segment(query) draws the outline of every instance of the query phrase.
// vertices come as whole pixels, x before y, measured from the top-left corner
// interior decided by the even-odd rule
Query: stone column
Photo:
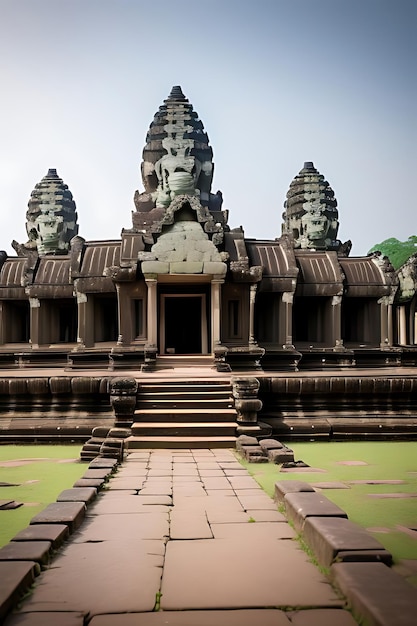
[[[341,336],[341,311],[342,295],[337,295],[332,297],[331,304],[331,321],[332,343],[335,349],[339,349],[343,348],[343,340]]]
[[[282,346],[287,349],[294,349],[292,332],[293,320],[293,302],[294,294],[291,292],[283,292],[279,309],[280,314],[279,317],[279,341]]]
[[[380,306],[380,330],[381,334],[380,339],[380,348],[386,348],[391,346],[390,339],[391,334],[389,328],[389,307],[388,300],[386,296],[377,301]]]
[[[77,345],[77,349],[89,348],[94,346],[94,323],[93,325],[94,302],[89,299],[88,295],[82,292],[77,292],[78,320]]]
[[[408,327],[407,329],[406,308],[404,305],[398,306],[398,336],[400,345],[407,345],[407,335]]]
[[[147,343],[148,345],[156,348],[157,344],[157,278],[149,278],[145,277],[148,292],[147,295]]]
[[[220,343],[221,337],[220,338],[221,318],[221,300],[220,296],[221,286],[224,282],[224,280],[215,278],[211,282],[211,327],[212,345],[211,352],[214,353],[215,349]]]
[[[250,285],[250,291],[249,314],[249,345],[256,345],[254,333],[255,306],[256,295],[257,287],[257,283],[255,283]]]
[[[41,304],[39,298],[29,298],[30,312],[30,342],[33,348],[38,348],[41,341],[40,332],[40,308]]]
[[[4,301],[0,301],[0,345],[3,345],[6,341],[7,337],[6,336],[6,320],[5,303]]]

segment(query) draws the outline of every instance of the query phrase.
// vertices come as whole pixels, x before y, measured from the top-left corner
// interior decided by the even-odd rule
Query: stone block
[[[294,480],[284,481],[275,483],[274,498],[275,502],[283,502],[284,498],[287,493],[312,492],[315,490],[307,483],[302,481]]]
[[[414,626],[416,622],[417,608],[417,596],[416,589],[383,563],[336,563],[331,566],[331,575],[336,585],[345,595],[354,614],[368,624],[376,626]]]
[[[16,604],[33,582],[36,574],[37,566],[36,562],[26,561],[12,561],[10,562],[4,561],[0,563],[0,578],[1,582],[0,589],[0,624],[6,615]]]
[[[104,483],[107,482],[103,479],[91,479],[79,478],[73,485],[73,487],[81,488],[84,487],[93,487],[97,489],[97,490],[101,488]]]
[[[202,273],[203,269],[203,262],[195,262],[178,261],[169,263],[169,274],[198,274]]]
[[[97,494],[97,489],[94,487],[79,487],[75,488],[63,490],[57,497],[57,502],[83,502],[87,504],[95,498]]]
[[[68,526],[61,524],[32,524],[18,533],[12,538],[12,542],[41,541],[46,541],[50,542],[53,549],[55,550],[61,546],[65,542],[69,535],[69,531]]]
[[[203,265],[203,273],[206,274],[218,275],[222,276],[226,274],[227,269],[227,265],[220,261],[205,261]]]
[[[389,565],[392,563],[392,555],[368,532],[348,519],[327,517],[310,517],[305,520],[303,535],[306,542],[315,554],[320,564],[327,567],[337,560],[360,561],[369,561],[384,562]]]
[[[143,261],[141,266],[143,274],[169,274],[169,263],[161,261]]]
[[[275,464],[281,464],[294,461],[294,452],[289,449],[284,447],[280,449],[276,449],[268,450],[268,459]]]
[[[104,480],[110,476],[112,472],[112,468],[96,468],[98,469],[92,468],[94,469],[88,469],[84,474],[82,477],[87,479],[91,478],[96,479],[104,479]]]
[[[284,497],[284,501],[287,518],[293,522],[295,527],[298,531],[302,531],[307,517],[336,517],[347,518],[347,514],[339,507],[333,503],[324,496],[318,493],[299,492],[297,493],[287,493]]]
[[[274,439],[264,439],[259,441],[259,445],[261,446],[263,450],[267,451],[270,450],[274,450],[281,449],[285,447],[282,443]]]
[[[46,565],[49,560],[49,556],[51,548],[51,542],[47,541],[27,541],[23,542],[14,541],[10,542],[0,549],[0,561],[33,561],[38,563],[41,565]]]
[[[72,532],[80,526],[85,516],[85,512],[86,508],[84,502],[57,502],[48,505],[44,510],[31,519],[30,524],[64,524],[68,526],[70,532]]]
[[[111,468],[116,469],[117,465],[117,461],[115,459],[101,458],[102,457],[94,459],[89,465],[89,469],[96,469]]]

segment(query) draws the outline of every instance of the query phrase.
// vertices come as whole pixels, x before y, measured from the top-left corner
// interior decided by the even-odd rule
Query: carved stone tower
[[[305,162],[303,168],[291,183],[284,206],[282,233],[294,235],[294,248],[322,250],[339,250],[341,242],[336,239],[339,225],[338,219],[337,202],[332,189],[329,184],[314,166],[313,162]]]
[[[68,251],[70,240],[78,234],[76,206],[72,194],[57,173],[56,169],[49,169],[47,174],[35,187],[31,194],[26,215],[26,228],[29,239],[24,247],[30,250],[37,250],[40,257],[48,254],[63,254]]]

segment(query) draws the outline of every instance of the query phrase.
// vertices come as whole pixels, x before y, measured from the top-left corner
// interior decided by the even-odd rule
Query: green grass
[[[275,482],[287,480],[299,480],[311,483],[339,481],[349,485],[350,489],[324,489],[323,494],[347,512],[350,520],[366,528],[385,528],[388,532],[371,532],[393,555],[395,563],[402,559],[417,559],[417,540],[399,529],[398,526],[417,528],[417,498],[373,498],[369,494],[396,493],[417,493],[417,442],[327,442],[289,443],[289,447],[293,448],[296,460],[302,460],[313,468],[325,469],[327,473],[305,472],[280,472],[280,466],[269,464],[256,464],[243,463],[261,486],[272,498]],[[404,480],[404,484],[385,484],[381,485],[349,484],[349,481],[366,479],[389,480]],[[363,461],[368,465],[341,465],[340,461]]]
[[[5,545],[18,532],[27,526],[32,518],[49,504],[55,501],[60,492],[67,488],[71,488],[74,482],[83,475],[87,468],[86,464],[79,461],[80,445],[5,445],[0,447],[0,483],[17,483],[19,486],[8,486],[0,487],[0,500],[14,500],[24,505],[14,510],[0,510],[0,546]],[[21,465],[10,465],[14,461],[20,461]]]

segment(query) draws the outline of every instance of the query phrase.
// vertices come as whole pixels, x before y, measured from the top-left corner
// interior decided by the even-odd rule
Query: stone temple
[[[415,330],[417,271],[414,257],[396,273],[388,259],[377,253],[364,257],[349,257],[351,243],[338,240],[339,214],[334,190],[310,160],[306,162],[290,184],[284,206],[282,229],[272,240],[250,239],[242,228],[229,226],[229,210],[224,208],[222,191],[213,192],[213,152],[202,122],[179,86],[174,87],[155,115],[147,133],[141,166],[143,191],[135,191],[131,222],[114,241],[87,241],[80,236],[74,197],[55,169],[50,169],[31,194],[26,215],[27,243],[12,242],[16,257],[0,251],[0,366],[4,372],[0,400],[0,417],[17,408],[27,416],[36,402],[48,407],[73,405],[81,416],[89,401],[103,413],[108,406],[111,381],[122,372],[145,381],[148,374],[189,367],[188,380],[203,369],[220,373],[235,389],[243,379],[257,381],[234,393],[234,397],[258,397],[255,411],[240,418],[243,423],[258,418],[269,432],[309,436],[321,432],[325,435],[375,432],[409,434],[416,431]],[[83,391],[86,404],[75,399],[80,372],[90,371],[88,391]],[[26,369],[40,373],[26,378],[12,374]],[[56,375],[41,376],[42,368],[56,368]],[[91,430],[91,423],[78,425],[81,434]],[[37,420],[35,430],[42,432],[42,424]],[[14,433],[10,425],[1,429]],[[94,379],[92,370],[101,372]]]

